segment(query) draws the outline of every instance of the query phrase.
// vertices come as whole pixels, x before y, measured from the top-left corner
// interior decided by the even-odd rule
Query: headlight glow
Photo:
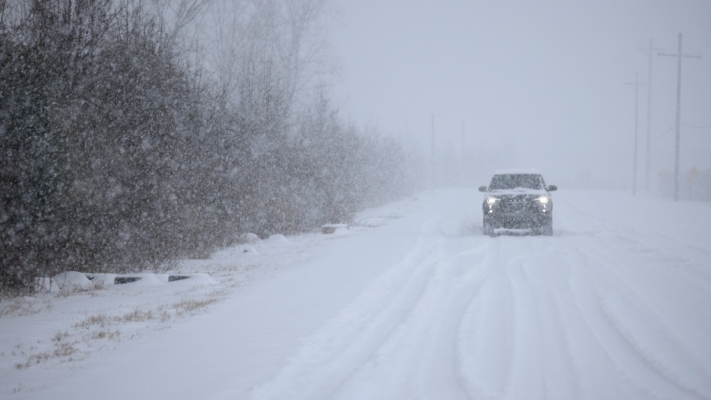
[[[488,205],[492,205],[496,203],[499,199],[492,197],[488,197],[486,200],[486,201]]]
[[[541,196],[537,199],[540,203],[545,204],[547,204],[549,202],[549,198],[546,196]]]

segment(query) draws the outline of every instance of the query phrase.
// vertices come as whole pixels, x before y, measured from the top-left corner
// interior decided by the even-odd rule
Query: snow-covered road
[[[120,350],[95,356],[59,378],[38,366],[37,379],[48,379],[47,387],[17,394],[12,398],[135,399],[543,399],[711,399],[711,204],[633,197],[622,192],[562,191],[555,193],[555,236],[481,236],[480,193],[470,190],[445,190],[362,214],[361,221],[385,222],[377,227],[355,229],[351,235],[293,243],[283,254],[302,254],[295,264],[239,289],[204,315],[191,318],[166,331],[154,332],[141,340],[122,343]]]

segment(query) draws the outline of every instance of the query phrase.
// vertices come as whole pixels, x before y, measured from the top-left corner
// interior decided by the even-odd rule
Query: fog
[[[377,0],[345,1],[336,1],[337,14],[329,35],[341,66],[340,80],[335,88],[341,109],[355,122],[372,125],[385,135],[394,135],[417,146],[429,157],[433,115],[436,152],[462,157],[462,142],[470,158],[487,154],[495,160],[490,167],[537,167],[555,184],[631,190],[635,120],[635,88],[624,83],[634,82],[636,72],[646,85],[649,60],[646,50],[653,39],[655,49],[653,60],[650,188],[653,194],[657,189],[660,170],[674,171],[677,58],[657,56],[658,51],[677,54],[678,34],[683,33],[683,53],[704,55],[702,59],[682,59],[681,171],[711,169],[711,11],[711,1],[604,1],[588,2],[548,1],[524,2],[509,1],[493,2]],[[639,128],[638,189],[644,189],[648,88],[639,86]]]
[[[700,399],[711,395],[711,57],[711,1],[488,2],[391,0],[0,0],[0,398],[26,399],[400,399],[423,398]],[[683,41],[683,68],[680,181],[674,182],[677,59],[656,54],[675,54],[680,33]],[[647,97],[652,92],[651,167],[646,175]],[[633,196],[633,156],[637,150],[638,192]],[[646,84],[651,56],[654,85]],[[526,167],[505,172],[491,180],[493,170]]]
[[[637,126],[637,187],[655,195],[710,202],[711,196],[711,2],[655,3],[483,3],[317,0],[174,0],[79,2],[72,0],[23,0],[0,5],[0,192],[4,193],[0,210],[0,265],[0,287],[32,291],[34,279],[74,269],[110,271],[153,268],[187,256],[198,256],[237,240],[243,232],[265,236],[305,232],[325,224],[349,222],[358,211],[412,195],[429,188],[486,185],[495,169],[524,167],[542,170],[547,183],[567,188],[632,190],[635,130]],[[677,53],[678,34],[684,33],[683,52],[706,57],[683,59],[681,172],[679,189],[673,186],[677,68],[674,58],[652,53]],[[647,92],[653,93],[650,170],[646,172]],[[631,80],[647,80],[651,52],[654,83],[635,90]]]

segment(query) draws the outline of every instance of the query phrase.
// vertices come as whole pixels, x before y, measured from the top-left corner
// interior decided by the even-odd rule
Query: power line
[[[683,126],[698,129],[702,129],[711,128],[711,125],[701,126],[697,126],[685,124],[682,124]]]
[[[652,137],[656,139],[659,138],[666,136],[674,127],[674,125],[671,125],[664,133],[658,136]]]
[[[669,128],[662,134],[657,136],[653,136],[653,139],[657,139],[665,136],[674,129],[675,125],[673,124],[669,126]],[[694,126],[682,123],[683,126],[692,128],[701,129],[711,128],[711,125],[705,126]]]

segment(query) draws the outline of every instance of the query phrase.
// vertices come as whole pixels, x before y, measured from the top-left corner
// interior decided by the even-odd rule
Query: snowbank
[[[87,289],[92,287],[95,285],[85,275],[79,272],[72,271],[68,271],[54,276],[52,279],[55,284],[56,284],[60,290],[68,290]]]
[[[263,242],[266,243],[273,245],[282,245],[291,244],[291,243],[284,235],[280,234],[276,234],[272,235]]]

